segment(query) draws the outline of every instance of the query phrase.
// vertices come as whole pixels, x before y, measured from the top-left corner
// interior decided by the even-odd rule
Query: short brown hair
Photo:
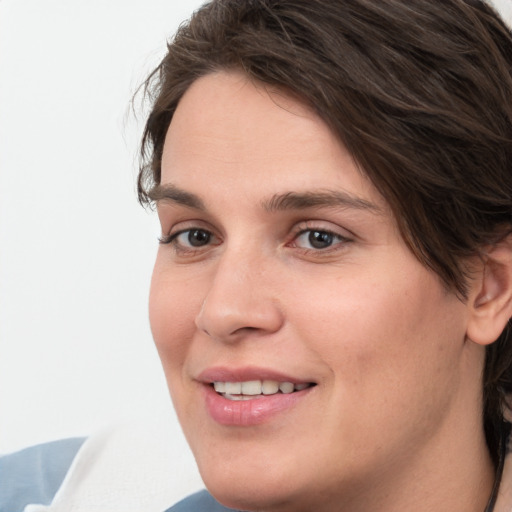
[[[198,10],[187,24],[182,25],[169,45],[167,55],[145,84],[152,101],[152,110],[147,121],[142,143],[142,163],[138,179],[139,200],[144,204],[151,204],[151,188],[160,182],[162,153],[166,133],[179,100],[194,80],[216,70],[239,69],[258,81],[286,88],[310,104],[337,135],[392,208],[403,237],[419,261],[437,273],[448,288],[465,298],[468,275],[463,262],[512,232],[512,34],[496,12],[482,0],[213,0]],[[484,425],[490,452],[495,457],[506,392],[512,391],[512,339],[508,326],[497,341],[488,347],[484,373]]]

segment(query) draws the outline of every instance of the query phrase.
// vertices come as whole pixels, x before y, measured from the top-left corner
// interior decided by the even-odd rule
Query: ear
[[[467,329],[467,337],[472,341],[481,345],[487,345],[493,343],[501,334],[512,315],[512,234],[488,250],[481,259],[474,279],[472,280],[468,303],[470,314]]]

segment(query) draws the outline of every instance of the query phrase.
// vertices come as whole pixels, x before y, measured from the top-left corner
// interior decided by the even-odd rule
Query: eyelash
[[[206,229],[199,227],[192,227],[190,228],[184,229],[168,235],[163,235],[158,239],[160,244],[165,245],[173,245],[175,250],[181,252],[196,252],[207,246],[199,246],[196,248],[185,248],[177,243],[177,239],[182,235],[188,233],[190,234],[195,231],[197,232],[201,232],[207,235],[210,239],[215,236],[212,232]]]
[[[291,244],[292,247],[297,247],[308,253],[325,254],[340,250],[340,245],[344,245],[352,241],[351,239],[332,230],[316,226],[300,227],[294,235]],[[299,238],[309,233],[309,237],[315,233],[330,237],[331,239],[331,243],[328,247],[320,248],[302,248],[297,246],[297,242]],[[312,245],[311,239],[307,241]]]
[[[340,250],[340,245],[344,246],[353,240],[336,232],[322,227],[309,225],[308,223],[302,223],[297,228],[291,241],[285,245],[289,247],[295,247],[301,250],[305,253],[325,254],[326,255],[336,251]],[[211,238],[216,238],[212,231],[199,227],[195,226],[166,235],[162,235],[158,240],[161,245],[172,245],[176,252],[185,255],[191,254],[192,255],[197,253],[212,245],[210,242]],[[299,238],[309,233],[310,237],[314,233],[320,234],[325,237],[326,235],[332,239],[330,245],[324,248],[304,248],[297,245]],[[207,235],[209,239],[206,244],[195,247],[186,247],[178,243],[178,238],[182,235],[188,233],[190,234],[195,231],[201,232]],[[309,240],[310,245],[312,240]],[[219,245],[218,243],[213,245]]]

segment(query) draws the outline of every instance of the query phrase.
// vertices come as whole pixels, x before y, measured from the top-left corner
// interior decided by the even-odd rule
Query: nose
[[[211,338],[223,342],[234,342],[241,339],[250,334],[263,335],[278,331],[283,323],[283,316],[278,299],[275,292],[275,283],[271,273],[266,270],[266,264],[257,258],[249,258],[239,253],[232,256],[226,255],[219,260],[213,273],[204,301],[195,321],[197,327]]]

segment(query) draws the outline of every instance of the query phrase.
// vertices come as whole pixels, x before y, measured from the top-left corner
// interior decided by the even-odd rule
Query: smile
[[[229,400],[252,400],[264,396],[274,395],[278,393],[286,394],[290,394],[294,392],[303,390],[315,384],[309,383],[280,382],[273,380],[252,380],[240,382],[229,382],[217,381],[212,384],[216,392]]]

